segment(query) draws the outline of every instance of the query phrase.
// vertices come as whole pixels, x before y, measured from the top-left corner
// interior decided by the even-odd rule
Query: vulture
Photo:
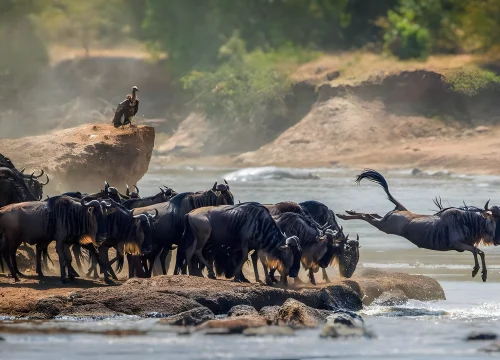
[[[139,101],[137,95],[138,90],[137,86],[132,86],[132,94],[128,94],[125,100],[119,103],[114,115],[113,124],[116,128],[129,124],[131,125],[132,120],[138,111],[139,105]]]

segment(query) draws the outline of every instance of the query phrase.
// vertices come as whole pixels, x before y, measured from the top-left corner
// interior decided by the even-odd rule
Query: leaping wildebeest
[[[481,256],[482,268],[482,280],[487,281],[487,271],[484,252],[477,248],[478,244],[495,245],[500,245],[500,208],[496,206],[488,207],[489,201],[485,204],[484,209],[472,208],[450,208],[444,209],[433,215],[424,215],[416,214],[410,211],[391,195],[385,178],[378,171],[367,169],[357,176],[356,181],[359,185],[361,180],[367,179],[382,186],[390,201],[395,205],[395,209],[389,212],[383,217],[377,214],[357,213],[353,211],[346,211],[347,215],[337,215],[340,219],[347,220],[359,219],[367,222],[385,233],[402,236],[420,248],[441,251],[455,250],[460,252],[469,251],[473,254],[475,263],[472,272],[472,278],[476,275],[480,268],[478,261],[477,254]]]

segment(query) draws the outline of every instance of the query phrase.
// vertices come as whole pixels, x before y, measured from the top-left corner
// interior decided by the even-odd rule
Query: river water
[[[198,334],[186,336],[177,335],[156,324],[156,319],[125,318],[90,321],[63,319],[40,323],[20,323],[4,320],[14,326],[24,326],[44,328],[60,327],[90,331],[106,329],[139,329],[147,331],[145,335],[131,336],[112,336],[81,333],[53,334],[1,334],[5,341],[0,341],[0,359],[76,359],[101,358],[134,359],[146,357],[153,359],[329,359],[335,358],[396,359],[471,359],[491,356],[479,350],[490,343],[486,341],[468,342],[463,340],[470,331],[488,331],[500,333],[500,249],[492,247],[484,248],[488,270],[488,281],[483,283],[479,275],[472,280],[473,257],[470,253],[447,252],[435,252],[419,249],[402,238],[383,234],[362,221],[343,221],[344,233],[360,235],[361,255],[357,273],[369,268],[428,275],[438,280],[444,288],[447,300],[431,302],[411,301],[403,307],[369,306],[361,312],[369,329],[377,336],[373,339],[355,339],[335,340],[319,338],[319,329],[299,331],[294,336],[280,337],[211,336]],[[393,208],[381,188],[366,181],[359,186],[354,183],[355,172],[337,169],[250,169],[240,170],[216,168],[174,168],[152,165],[149,172],[138,185],[142,195],[153,194],[159,184],[169,186],[180,192],[209,189],[215,181],[228,180],[236,201],[255,201],[270,203],[287,200],[297,201],[320,200],[338,212],[349,209],[383,215]],[[444,205],[461,205],[463,200],[469,205],[483,206],[489,198],[494,205],[500,202],[495,195],[500,182],[500,177],[447,175],[441,176],[412,176],[410,171],[385,172],[393,196],[414,212],[426,214],[436,209],[431,199],[440,195]],[[321,179],[308,179],[309,172]]]

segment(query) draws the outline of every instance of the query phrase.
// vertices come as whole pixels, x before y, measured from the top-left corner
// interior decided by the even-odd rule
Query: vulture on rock
[[[131,124],[134,117],[138,111],[139,105],[139,101],[137,95],[138,90],[137,86],[132,86],[132,95],[128,94],[125,100],[120,102],[115,112],[115,115],[113,120],[113,124],[117,129],[119,126],[123,126],[127,124]]]

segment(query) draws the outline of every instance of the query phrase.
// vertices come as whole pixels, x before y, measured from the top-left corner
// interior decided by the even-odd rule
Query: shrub
[[[451,90],[468,96],[472,96],[487,88],[500,84],[500,77],[494,73],[474,66],[470,66],[452,70],[445,74],[445,81]]]
[[[419,58],[423,58],[427,56],[429,52],[431,43],[429,30],[414,22],[414,16],[412,11],[409,11],[402,15],[390,10],[388,12],[388,25],[384,35],[384,44],[386,49],[394,55],[401,59]]]

